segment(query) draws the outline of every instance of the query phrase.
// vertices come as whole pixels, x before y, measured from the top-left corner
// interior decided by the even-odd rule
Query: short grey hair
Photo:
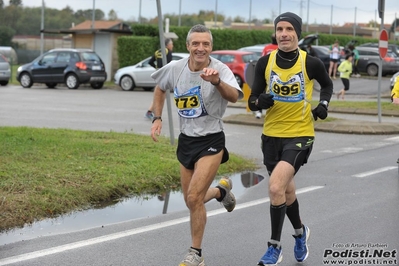
[[[193,33],[210,33],[211,43],[213,43],[213,37],[211,32],[206,26],[199,24],[196,25],[194,25],[190,30],[187,35],[186,42],[188,44],[189,44],[191,35]]]

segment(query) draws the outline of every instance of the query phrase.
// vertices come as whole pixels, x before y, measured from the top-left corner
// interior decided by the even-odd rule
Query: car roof
[[[172,52],[172,55],[181,56],[183,58],[189,57],[190,54],[188,53]]]
[[[239,55],[254,54],[253,52],[238,50],[215,50],[217,51],[212,51],[211,54],[232,54]]]
[[[65,51],[78,52],[94,52],[93,50],[84,48],[54,48],[56,49],[52,49],[47,52],[61,51]]]

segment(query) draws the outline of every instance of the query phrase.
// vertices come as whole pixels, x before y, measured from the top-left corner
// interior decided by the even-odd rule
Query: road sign
[[[379,43],[378,48],[379,46],[379,53],[381,58],[385,58],[388,48],[388,34],[386,30],[384,28],[380,33]]]

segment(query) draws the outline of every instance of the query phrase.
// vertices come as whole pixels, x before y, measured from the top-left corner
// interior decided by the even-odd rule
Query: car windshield
[[[325,47],[319,46],[311,46],[320,53],[325,55],[329,55],[330,53],[329,49]]]
[[[92,52],[84,52],[80,55],[82,55],[83,61],[95,61],[100,62],[100,57],[99,59],[98,55]]]
[[[3,56],[3,55],[0,54],[0,62],[8,62]]]

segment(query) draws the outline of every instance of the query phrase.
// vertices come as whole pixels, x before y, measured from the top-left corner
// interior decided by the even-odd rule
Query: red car
[[[227,65],[232,71],[235,76],[238,83],[241,89],[245,81],[245,77],[244,73],[247,64],[253,61],[257,61],[258,57],[255,53],[251,52],[236,50],[219,50],[211,52],[211,56],[219,60]]]

